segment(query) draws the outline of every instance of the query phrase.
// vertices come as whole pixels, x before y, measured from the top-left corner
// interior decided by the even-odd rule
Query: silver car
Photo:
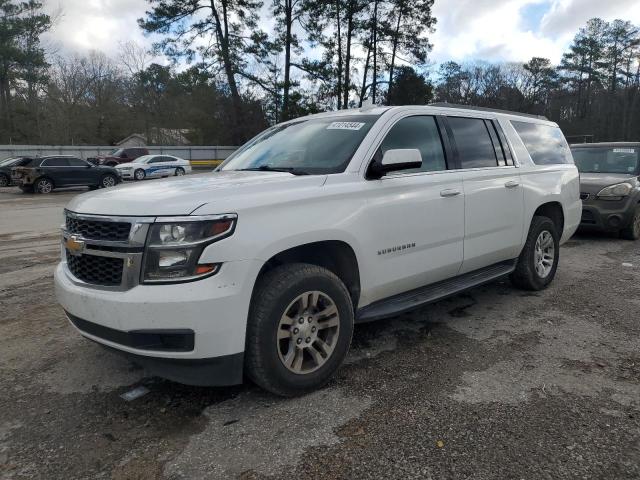
[[[140,181],[149,178],[153,178],[173,176],[180,176],[191,173],[192,169],[189,161],[183,159],[178,157],[167,155],[147,155],[136,158],[134,161],[118,165],[116,168],[122,179]]]

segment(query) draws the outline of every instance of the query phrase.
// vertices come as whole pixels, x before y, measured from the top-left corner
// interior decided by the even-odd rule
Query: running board
[[[469,289],[498,279],[513,272],[516,264],[516,259],[511,261],[503,262],[446,280],[375,302],[358,310],[356,317],[356,323],[363,323],[377,320],[397,315],[462,292]]]

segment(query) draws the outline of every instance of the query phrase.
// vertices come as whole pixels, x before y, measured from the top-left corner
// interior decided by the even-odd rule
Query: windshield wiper
[[[309,175],[309,172],[303,171],[304,170],[299,170],[293,167],[272,167],[268,165],[262,165],[258,167],[244,168],[235,170],[238,171],[257,171],[280,172],[285,172],[290,173],[294,175]]]

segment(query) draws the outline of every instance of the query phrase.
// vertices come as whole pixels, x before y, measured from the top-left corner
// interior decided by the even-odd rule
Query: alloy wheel
[[[276,341],[279,357],[284,366],[290,371],[297,374],[308,374],[322,367],[332,355],[337,343],[340,326],[340,319],[338,310],[334,301],[325,293],[318,291],[308,291],[295,298],[284,311],[279,322]]]
[[[534,257],[534,264],[536,272],[540,278],[546,278],[551,272],[553,268],[555,260],[555,243],[552,235],[549,231],[545,230],[539,234],[535,244]]]
[[[38,189],[37,187],[38,192],[45,194],[47,194],[51,192],[53,188],[53,186],[51,182],[47,180],[42,180],[38,182]]]
[[[102,181],[102,186],[105,188],[112,187],[116,185],[116,181],[115,181],[114,177],[110,176],[105,176]]]

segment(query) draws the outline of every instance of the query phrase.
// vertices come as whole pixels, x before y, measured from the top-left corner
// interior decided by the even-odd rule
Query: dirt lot
[[[546,292],[530,293],[515,290],[505,281],[483,287],[409,315],[357,328],[348,362],[328,388],[303,398],[283,400],[264,393],[250,385],[221,389],[188,387],[146,376],[144,371],[74,333],[53,297],[52,271],[59,254],[57,230],[64,204],[77,192],[56,193],[48,196],[25,196],[10,187],[0,193],[0,478],[112,478],[116,479],[281,478],[403,478],[544,479],[575,478],[640,479],[640,245],[602,235],[578,236],[564,247],[556,281]],[[127,403],[119,395],[144,385],[150,393]]]

